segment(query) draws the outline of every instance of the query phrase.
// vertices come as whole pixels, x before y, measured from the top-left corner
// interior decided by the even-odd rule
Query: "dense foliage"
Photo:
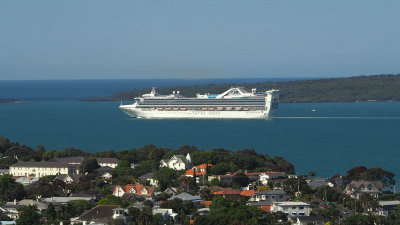
[[[280,102],[348,102],[373,100],[382,101],[400,101],[400,74],[396,75],[382,75],[362,76],[343,78],[322,79],[312,80],[302,80],[279,82],[236,83],[199,85],[190,86],[162,87],[158,88],[157,92],[161,94],[169,94],[178,89],[183,96],[193,97],[198,93],[221,93],[233,86],[240,86],[249,90],[256,87],[258,91],[265,91],[273,88],[280,90]],[[109,99],[118,100],[131,100],[135,97],[140,96],[145,93],[150,93],[151,89],[147,88],[118,92],[112,95]]]

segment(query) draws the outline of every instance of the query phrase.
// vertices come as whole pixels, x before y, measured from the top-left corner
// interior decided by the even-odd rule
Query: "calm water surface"
[[[73,147],[91,152],[114,149],[115,150],[128,149],[151,144],[163,147],[177,148],[183,145],[194,145],[201,149],[224,148],[234,150],[249,148],[273,156],[281,156],[293,163],[298,173],[306,173],[311,170],[315,170],[319,176],[331,176],[338,173],[344,173],[347,169],[360,165],[371,167],[381,167],[400,175],[400,165],[398,161],[400,157],[400,103],[396,102],[378,103],[380,102],[361,103],[281,104],[274,118],[270,120],[194,120],[164,119],[131,119],[118,109],[119,102],[38,101],[23,104],[0,104],[0,134],[12,140],[34,147],[40,144],[49,149],[63,149],[67,147]]]

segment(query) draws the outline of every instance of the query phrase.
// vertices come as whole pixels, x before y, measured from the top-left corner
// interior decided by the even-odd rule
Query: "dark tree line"
[[[373,100],[382,101],[400,101],[400,74],[396,75],[381,75],[361,76],[342,78],[307,80],[302,80],[278,82],[235,83],[223,84],[212,84],[188,86],[164,87],[157,88],[158,94],[170,94],[174,91],[179,90],[182,95],[188,97],[194,97],[198,93],[213,93],[215,94],[224,92],[233,86],[240,86],[250,90],[255,87],[259,91],[265,91],[273,88],[280,90],[280,102],[348,102]],[[140,96],[145,93],[150,93],[151,87],[119,92],[110,96],[107,100],[131,100],[135,97]]]

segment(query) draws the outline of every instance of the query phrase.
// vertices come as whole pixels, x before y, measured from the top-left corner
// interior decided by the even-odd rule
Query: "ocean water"
[[[45,95],[40,101],[18,104],[0,104],[0,135],[14,141],[34,147],[42,144],[47,150],[54,149],[60,150],[69,147],[73,147],[86,151],[93,152],[113,149],[114,150],[129,149],[151,144],[162,147],[177,148],[183,145],[192,145],[202,149],[226,148],[231,150],[250,149],[273,156],[281,156],[293,163],[298,173],[306,173],[312,170],[317,172],[317,176],[330,176],[340,173],[344,174],[347,170],[355,166],[381,167],[400,176],[400,165],[397,161],[400,157],[400,102],[330,103],[310,103],[280,104],[276,114],[271,120],[254,120],[244,119],[240,120],[224,119],[219,120],[181,119],[138,119],[130,118],[118,109],[120,102],[81,102],[66,98],[62,101],[55,101]],[[80,97],[86,93],[78,93]]]

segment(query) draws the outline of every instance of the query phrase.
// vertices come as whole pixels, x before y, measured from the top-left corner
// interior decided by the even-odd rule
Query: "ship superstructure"
[[[120,105],[119,108],[131,117],[142,118],[268,118],[278,106],[279,90],[271,90],[264,92],[257,92],[254,87],[249,93],[240,87],[233,87],[221,94],[206,94],[202,95],[198,94],[195,98],[189,98],[181,96],[179,91],[175,91],[170,95],[158,95],[154,87],[150,94],[144,94],[140,97],[136,98],[134,104],[126,105]]]

